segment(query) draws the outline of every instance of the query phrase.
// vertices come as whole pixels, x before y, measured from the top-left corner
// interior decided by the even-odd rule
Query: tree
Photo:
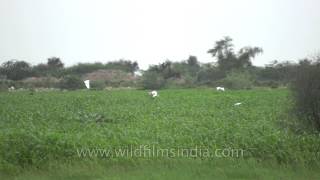
[[[256,47],[252,47],[248,46],[240,49],[238,53],[238,62],[237,66],[240,67],[245,67],[252,66],[251,59],[255,58],[255,56],[263,52],[262,48]]]
[[[128,72],[132,74],[138,70],[139,70],[139,68],[138,63],[134,61],[135,62],[129,61],[131,60],[126,60],[120,59],[119,61],[115,61],[109,62],[105,65],[106,69],[115,69],[122,70],[126,72]]]
[[[50,69],[54,69],[54,70],[63,68],[64,66],[64,65],[60,59],[61,58],[55,57],[50,57],[52,58],[48,58],[47,65],[49,68]]]
[[[174,67],[174,63],[169,60],[166,60],[166,61],[158,65],[156,65],[150,66],[148,71],[155,72],[162,76],[164,79],[175,78],[179,78],[181,77],[181,73],[177,71]]]
[[[294,78],[297,71],[298,65],[289,61],[279,62],[276,59],[269,64],[264,67],[257,75],[258,75],[257,79],[261,81],[274,81],[280,84],[282,84],[286,85],[291,82]],[[301,63],[304,63],[308,64],[308,62],[306,61],[301,61]]]
[[[319,76],[320,72],[320,58],[316,58],[313,62],[309,60],[301,60],[296,73],[295,74],[295,79],[292,83],[292,88],[295,99],[295,111],[303,124],[311,127],[319,132],[320,132],[320,80]]]
[[[200,70],[197,74],[197,81],[199,84],[208,85],[213,85],[215,81],[216,81],[225,77],[225,73],[220,70],[219,68],[214,65],[210,63],[207,63],[202,65]]]
[[[45,64],[41,63],[35,66],[33,66],[33,75],[36,76],[51,76],[60,77],[62,73],[61,73],[64,69],[64,65],[60,59],[61,58],[56,57],[52,57],[47,59],[47,63]]]
[[[37,65],[32,68],[34,76],[40,77],[41,76],[47,76],[49,72],[49,69],[47,64],[45,64],[41,63]]]
[[[198,61],[196,56],[189,56],[188,60],[187,61],[188,68],[189,74],[193,77],[195,77],[200,70],[200,63]]]
[[[152,71],[147,71],[145,72],[144,72],[142,77],[141,86],[145,89],[160,89],[164,87],[166,83],[166,82],[162,75],[161,76],[158,72]]]
[[[235,69],[245,68],[252,65],[251,60],[253,58],[258,54],[263,52],[262,48],[256,47],[251,47],[249,46],[241,48],[238,52],[239,53],[235,53],[233,48],[234,46],[232,43],[232,38],[231,38],[227,36],[222,39],[218,41],[216,41],[215,46],[207,51],[208,53],[212,54],[212,56],[216,58],[219,69],[225,72]]]
[[[73,75],[66,75],[68,76],[64,76],[60,82],[59,86],[60,86],[61,89],[66,89],[71,90],[82,89],[84,88],[84,84],[82,80],[77,76]]]
[[[8,79],[13,80],[20,80],[31,76],[32,74],[32,70],[29,64],[26,62],[25,61],[11,60],[12,61],[8,61],[2,64],[1,70],[1,74],[5,75]]]
[[[225,36],[224,39],[222,39],[218,41],[216,41],[214,48],[208,50],[208,53],[212,54],[213,57],[217,57],[219,59],[227,56],[228,53],[233,53],[233,49],[232,38]]]

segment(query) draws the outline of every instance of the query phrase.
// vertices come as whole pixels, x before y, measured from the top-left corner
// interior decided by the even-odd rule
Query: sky
[[[179,61],[187,59],[189,55],[197,56],[200,62],[211,62],[216,61],[206,51],[214,46],[215,41],[220,40],[225,36],[229,36],[234,39],[235,50],[245,46],[258,46],[263,48],[264,53],[253,60],[254,65],[262,66],[274,60],[296,60],[311,56],[320,52],[320,0],[314,0],[166,0],[0,0],[0,63],[13,59],[24,60],[32,64],[45,63],[50,56],[60,57],[67,67],[82,62],[105,62],[123,59],[137,61],[142,69],[146,69],[149,65],[161,63],[166,60]]]

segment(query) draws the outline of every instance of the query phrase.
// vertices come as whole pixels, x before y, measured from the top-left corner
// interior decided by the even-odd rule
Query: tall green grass
[[[0,178],[8,180],[12,179],[17,180],[90,180],[131,179],[135,180],[147,179],[154,180],[171,179],[175,180],[212,179],[217,179],[221,180],[228,179],[241,179],[246,180],[250,179],[254,180],[287,179],[297,180],[312,179],[318,179],[320,176],[318,169],[310,169],[297,165],[292,166],[282,165],[272,162],[258,162],[252,159],[244,160],[238,160],[222,159],[213,161],[199,160],[174,160],[164,160],[134,164],[130,163],[87,163],[79,163],[76,165],[70,165],[62,164],[56,165],[52,168],[45,170],[30,169],[15,176],[10,175],[0,174]]]
[[[117,91],[86,91],[64,92],[40,92],[31,94],[27,92],[0,93],[0,169],[5,172],[17,172],[22,169],[47,167],[53,162],[60,162],[56,164],[72,164],[78,162],[99,162],[100,160],[110,162],[124,162],[128,163],[161,161],[166,157],[154,157],[150,158],[134,157],[80,158],[77,154],[77,148],[114,148],[144,145],[155,145],[160,148],[191,148],[198,147],[207,148],[211,151],[221,148],[245,149],[244,156],[239,159],[253,159],[258,162],[265,161],[271,161],[281,164],[299,164],[305,166],[317,166],[320,159],[320,140],[319,135],[311,134],[295,134],[280,124],[291,119],[287,112],[291,106],[290,93],[286,90],[257,90],[217,92],[210,89],[190,89],[188,90],[164,90],[159,92],[160,96],[154,99],[148,96],[146,91],[125,90]],[[217,157],[207,158],[192,158],[213,161]],[[241,106],[233,106],[237,102],[242,102]]]

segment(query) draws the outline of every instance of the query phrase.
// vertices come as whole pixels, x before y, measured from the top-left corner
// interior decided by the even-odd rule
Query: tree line
[[[249,46],[243,47],[236,51],[230,37],[224,37],[222,40],[216,41],[213,47],[207,51],[215,59],[209,63],[202,63],[198,61],[197,57],[191,56],[187,59],[179,62],[175,62],[168,60],[160,64],[151,66],[144,73],[142,79],[142,86],[147,89],[156,89],[170,87],[185,87],[208,86],[224,86],[233,89],[249,89],[255,86],[265,86],[275,88],[282,86],[288,86],[293,80],[300,64],[308,63],[310,64],[312,60],[306,59],[300,60],[299,63],[295,63],[288,61],[283,61],[283,62],[275,60],[263,67],[254,66],[252,62],[255,57],[263,52],[263,49],[259,47],[251,47]]]
[[[47,59],[47,63],[41,63],[37,65],[32,66],[25,61],[15,60],[11,60],[6,62],[1,65],[0,70],[2,77],[7,79],[16,81],[24,79],[30,77],[41,77],[50,76],[59,78],[68,75],[80,75],[92,72],[96,70],[103,69],[116,69],[121,70],[125,72],[133,73],[139,69],[138,63],[127,60],[112,61],[104,64],[99,62],[93,63],[80,63],[76,65],[69,67],[64,67],[64,64],[59,57],[52,57]]]
[[[129,60],[121,60],[104,63],[99,62],[93,63],[81,63],[69,67],[65,67],[61,59],[57,57],[48,58],[46,63],[42,63],[33,66],[25,61],[19,60],[11,60],[3,63],[0,67],[0,79],[4,80],[19,81],[23,80],[29,77],[53,77],[61,80],[66,77],[77,77],[80,83],[79,78],[88,73],[94,72],[98,70],[117,70],[134,75],[136,71],[141,71],[142,76],[136,78],[137,82],[132,85],[146,89],[156,89],[177,87],[184,88],[202,86],[223,86],[233,89],[249,89],[255,86],[266,86],[274,88],[281,86],[286,86],[293,80],[298,68],[301,64],[311,64],[312,60],[306,59],[300,60],[298,64],[287,61],[282,62],[275,60],[263,67],[254,66],[252,62],[255,57],[263,52],[262,48],[249,46],[243,47],[236,51],[231,37],[225,37],[220,40],[216,41],[213,47],[206,52],[213,56],[213,61],[209,63],[201,63],[196,56],[190,55],[188,59],[177,61],[167,60],[157,65],[152,65],[145,71],[140,70],[137,62]]]

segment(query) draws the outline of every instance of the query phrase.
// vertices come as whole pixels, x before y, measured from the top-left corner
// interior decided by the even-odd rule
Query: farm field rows
[[[115,178],[137,177],[141,179],[154,175],[151,179],[171,178],[175,179],[199,176],[203,179],[212,177],[216,175],[222,179],[229,178],[260,179],[264,177],[276,178],[277,173],[283,177],[287,175],[300,179],[307,176],[312,179],[318,174],[310,169],[319,167],[320,153],[320,137],[310,134],[296,134],[290,131],[289,126],[291,117],[289,111],[292,104],[289,91],[285,89],[269,90],[254,90],[218,92],[211,89],[188,89],[186,90],[165,90],[159,91],[159,97],[153,99],[149,97],[146,91],[136,90],[48,92],[38,92],[34,93],[24,92],[0,93],[0,167],[2,172],[10,177],[14,173],[21,178],[37,179],[34,174],[26,172],[41,172],[38,179],[43,179],[43,173],[52,168],[56,169],[75,166],[74,172],[64,170],[65,174],[61,179],[97,179],[107,176]],[[125,149],[127,154],[121,156],[113,150]],[[155,155],[149,153],[154,149],[163,151],[159,154]],[[86,163],[94,171],[84,171]],[[182,155],[177,152],[182,149],[190,151]],[[199,149],[204,150],[209,154],[199,154]],[[297,176],[297,169],[301,170],[301,176]],[[101,149],[109,151],[101,155]],[[242,102],[238,107],[233,105],[238,102]],[[99,149],[99,154],[91,152]],[[141,154],[142,150],[148,154]],[[99,175],[94,176],[96,170]],[[77,167],[80,163],[84,166]],[[242,167],[243,171],[237,171]],[[66,174],[76,174],[71,176]]]

